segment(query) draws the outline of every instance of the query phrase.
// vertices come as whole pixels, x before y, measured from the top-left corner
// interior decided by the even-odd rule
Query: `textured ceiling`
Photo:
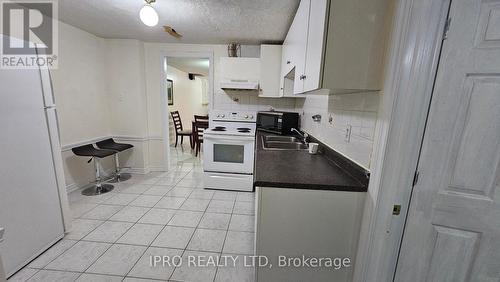
[[[209,59],[193,58],[189,58],[167,57],[167,64],[187,73],[201,74],[208,77],[209,71]]]
[[[144,0],[59,0],[59,17],[62,21],[102,37],[109,38],[121,38],[138,39],[150,42],[191,43],[223,44],[231,42],[239,42],[245,44],[274,43],[283,41],[298,6],[299,0],[158,0],[153,5],[159,14],[160,20],[158,26],[152,28],[143,25],[138,16],[140,8],[144,5]],[[170,25],[184,36],[180,39],[175,39],[163,31],[162,25]]]

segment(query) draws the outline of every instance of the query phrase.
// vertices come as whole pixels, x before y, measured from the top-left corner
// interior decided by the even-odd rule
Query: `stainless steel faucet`
[[[304,133],[301,132],[295,128],[291,128],[291,132],[296,132],[300,136],[302,137],[302,141],[305,145],[309,145],[308,144],[307,138],[310,136],[308,134],[304,132]]]

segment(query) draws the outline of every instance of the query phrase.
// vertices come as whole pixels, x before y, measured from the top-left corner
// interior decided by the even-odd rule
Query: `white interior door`
[[[500,0],[453,0],[450,9],[451,27],[444,42],[418,168],[420,174],[418,182],[413,190],[395,277],[396,281],[499,281],[500,277],[500,115]]]

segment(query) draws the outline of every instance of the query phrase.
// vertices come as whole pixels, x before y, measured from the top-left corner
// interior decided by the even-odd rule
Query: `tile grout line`
[[[83,216],[96,208],[100,205],[107,205],[103,203],[118,195],[113,195],[107,199],[97,202],[90,202],[87,204],[95,204],[96,206],[83,213],[82,215],[73,219],[91,220],[102,221],[100,224],[91,229],[84,235],[78,239],[69,239],[64,237],[52,246],[51,248],[63,240],[67,240],[76,241],[72,246],[68,248],[58,255],[51,260],[41,268],[31,268],[27,265],[22,269],[32,269],[36,271],[32,275],[27,278],[30,279],[43,270],[48,271],[55,271],[66,272],[81,273],[75,280],[76,280],[81,276],[96,262],[114,245],[117,244],[116,242],[136,224],[144,215],[141,217],[127,229],[124,234],[113,243],[94,261],[82,272],[50,269],[45,268],[55,260],[64,254],[70,249],[80,242],[93,242],[84,240],[84,238],[108,221],[112,221],[109,219],[122,210],[130,205],[130,203],[136,199],[145,192],[145,191],[137,195],[137,197],[126,205],[114,205],[117,206],[122,206],[122,208],[114,213],[106,220],[99,219],[81,218]],[[194,169],[192,167],[184,176],[184,177]],[[72,203],[81,202],[84,198],[79,200]],[[116,194],[127,194],[129,193],[124,193],[116,192]],[[149,189],[155,185],[151,184]],[[143,184],[136,183],[135,185],[141,185]],[[44,254],[44,253],[40,254],[37,258]],[[121,221],[113,221],[115,222],[123,222]],[[35,257],[30,263],[36,259]],[[101,243],[108,243],[106,242],[98,242]],[[152,209],[154,206],[147,211]],[[47,252],[50,248],[46,250]],[[166,227],[167,225],[163,226]]]
[[[111,243],[111,246],[100,256],[82,273],[84,273],[93,265],[114,245],[118,244],[117,242],[136,224],[145,216],[145,214],[149,212],[159,201],[152,207],[150,207],[148,211],[142,216],[119,237],[114,243]],[[137,263],[142,257],[146,252],[150,245],[145,248],[145,249],[134,264],[128,271],[125,275],[122,281],[126,279],[127,276]],[[143,192],[137,195],[137,197],[126,205],[127,207],[141,195],[146,191]],[[150,187],[154,186],[154,183],[153,185],[149,185]],[[155,236],[155,238],[151,243],[157,238]],[[133,246],[138,246],[136,245],[130,245]],[[149,187],[148,191],[150,189]],[[164,229],[163,227],[162,230]],[[159,234],[158,232],[158,234],[157,237]]]
[[[172,216],[162,228],[160,231],[146,247],[144,251],[139,257],[138,259],[134,264],[128,271],[125,275],[123,280],[122,281],[126,279],[126,278],[145,254],[150,247],[151,249],[151,246],[161,233],[165,229],[169,222],[170,222],[177,212],[177,209]],[[148,212],[152,210],[161,199],[152,207],[151,207],[149,211]],[[175,184],[173,188],[172,186],[172,189],[169,189],[169,193],[174,187],[175,189]],[[143,218],[146,214],[144,214],[139,220]],[[162,198],[164,197],[163,195]]]
[[[230,226],[232,219],[234,207],[236,203],[236,199],[236,197],[232,208],[231,211],[230,219],[226,230],[226,234],[224,239],[221,251],[221,255],[222,255],[224,251],[224,247],[226,242],[229,231]],[[213,282],[215,282],[216,278],[217,278],[217,274],[219,270],[219,265],[218,267],[217,265],[216,270],[214,277]],[[236,196],[237,197],[238,194],[236,194]]]
[[[196,232],[196,230],[198,227],[203,217],[203,216],[208,208],[208,204],[203,214],[196,226],[196,228],[195,226],[193,232],[190,237],[190,238],[186,244],[185,247],[182,252],[181,257],[185,254],[187,248],[193,237]],[[169,277],[167,280],[171,280],[172,276],[174,275],[175,271],[178,267],[174,267],[174,268]],[[188,198],[191,194],[192,194],[194,190],[189,194]],[[186,199],[187,201],[187,198]],[[182,205],[181,206],[182,208]]]
[[[83,273],[87,273],[86,271],[100,259],[113,245],[115,245],[118,240],[133,227],[136,223],[134,223],[126,230],[124,234],[113,243],[98,241],[90,241],[84,240],[88,235],[104,224],[109,221],[111,221],[110,218],[122,210],[126,207],[130,205],[130,203],[139,197],[142,194],[138,194],[138,195],[135,199],[131,201],[126,205],[122,206],[122,208],[116,212],[111,215],[107,220],[103,220],[103,222],[94,228],[81,238],[71,247],[66,250],[59,255],[57,256],[46,265],[45,265],[43,269],[46,270],[50,270],[46,268],[49,264],[61,256],[65,253],[75,245],[82,241],[84,242],[105,243],[110,244],[110,246],[87,267],[76,279],[78,279]],[[98,205],[94,208],[88,211],[87,213],[98,207],[100,205],[104,205],[102,204],[96,204]],[[138,185],[137,182],[136,184],[132,184],[134,185]],[[111,197],[110,196],[110,200],[112,198],[115,196]],[[79,219],[85,219],[80,217]],[[109,199],[105,200],[105,201],[109,200]],[[124,194],[126,193],[121,193]]]
[[[178,209],[176,209],[176,210],[172,216],[163,227],[157,235],[153,239],[146,248],[144,252],[141,254],[139,258],[129,270],[125,275],[124,279],[122,281],[126,279],[130,273],[141,259],[145,254],[147,251],[147,250],[151,248],[154,242],[158,237],[165,229],[168,225],[168,224],[172,219],[175,215],[177,213]],[[174,187],[175,189],[175,184],[173,188],[168,191],[171,191]],[[155,205],[158,204],[159,200]],[[173,274],[173,270],[172,273],[169,277]],[[151,210],[154,208],[152,207],[150,210]],[[145,215],[144,213],[143,218]],[[163,195],[162,198],[164,197]]]
[[[111,243],[109,247],[94,261],[82,272],[58,270],[53,270],[56,271],[80,273],[76,280],[85,273],[92,273],[87,271],[113,246],[116,245],[141,246],[146,248],[139,256],[135,263],[125,275],[125,280],[131,271],[137,264],[141,258],[167,226],[177,226],[175,225],[168,225],[179,211],[202,212],[198,210],[181,209],[188,199],[199,200],[208,200],[207,206],[204,208],[203,213],[194,230],[185,248],[181,249],[183,255],[188,251],[188,247],[192,240],[197,230],[204,229],[219,230],[221,229],[200,228],[201,219],[208,213],[215,213],[207,211],[210,205],[213,201],[224,201],[227,199],[214,199],[215,193],[209,198],[200,196],[199,198],[191,198],[192,194],[198,191],[205,191],[197,182],[199,178],[188,176],[194,173],[199,166],[195,165],[188,170],[172,170],[171,174],[174,175],[179,172],[183,176],[174,182],[174,185],[156,185],[162,180],[158,180],[153,183],[147,184],[142,184],[139,182],[132,185],[144,185],[148,188],[140,193],[125,193],[125,191],[116,191],[116,195],[111,196],[107,199],[93,203],[97,206],[89,210],[79,217],[79,219],[86,219],[81,217],[83,216],[96,208],[100,205],[108,205],[121,206],[121,208],[115,212],[108,218],[104,220],[100,219],[87,219],[102,221],[100,224],[90,230],[81,238],[77,240],[69,239],[77,242],[75,244],[82,242],[87,242],[110,243],[108,242],[85,240],[88,235],[107,222],[122,222],[131,223],[131,225],[118,239]],[[184,202],[178,208],[174,209],[168,208],[168,210],[174,210],[173,216],[165,224],[161,224],[163,227],[148,245],[131,244],[118,242],[126,233],[130,231],[132,227],[138,224],[149,224],[139,222],[144,216],[154,208],[165,209],[156,206],[161,199],[168,196],[166,195],[174,188],[182,188],[191,189],[188,195],[183,196]],[[152,206],[141,206],[144,208],[148,208],[146,212],[135,221],[112,220],[111,218],[128,207],[141,207],[129,205],[142,195],[153,196],[159,196],[159,200]],[[108,203],[105,202],[120,194],[126,194],[137,195],[134,199],[125,205]],[[233,216],[235,206],[238,201],[238,194],[236,193],[235,198],[232,202],[231,213],[226,213],[222,212],[219,214],[230,214],[230,219],[228,225],[225,229],[226,233],[222,244],[222,248],[220,252],[212,252],[210,253],[222,254]],[[161,195],[157,195],[145,194],[150,190],[156,186],[170,186],[166,193]],[[44,268],[49,264],[72,248],[71,246],[53,259],[41,269],[36,269],[35,275],[42,270],[51,270]],[[187,185],[181,182],[186,180],[194,182],[196,184]],[[112,274],[105,274],[95,273],[101,275],[105,275],[121,277],[120,275]],[[215,280],[218,270],[218,265],[215,271],[214,278]],[[169,278],[171,278],[177,268],[177,266],[172,272]],[[157,177],[161,179],[165,177]]]

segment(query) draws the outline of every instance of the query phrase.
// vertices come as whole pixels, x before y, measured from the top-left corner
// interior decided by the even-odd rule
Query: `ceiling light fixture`
[[[158,14],[151,4],[155,2],[157,0],[145,0],[146,4],[141,8],[139,15],[142,22],[146,25],[152,27],[157,25],[159,21],[159,17]]]

